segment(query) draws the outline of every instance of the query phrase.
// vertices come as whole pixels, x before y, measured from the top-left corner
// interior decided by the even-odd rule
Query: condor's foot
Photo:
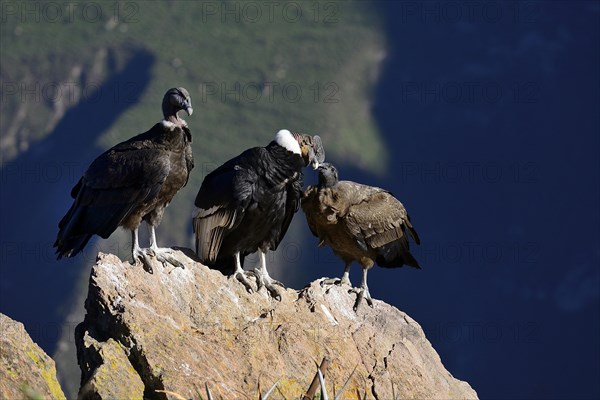
[[[321,279],[320,285],[322,287],[328,286],[327,290],[328,289],[332,286],[339,286],[346,285],[351,286],[351,282],[347,276],[343,276],[342,278],[326,278],[322,280]]]
[[[236,271],[229,277],[235,279],[244,285],[248,293],[253,293],[254,289],[247,277],[248,276],[254,276],[251,272],[247,272],[242,270],[238,271]]]
[[[257,285],[257,292],[263,287],[267,289],[271,296],[281,302],[281,294],[277,286],[284,288],[286,287],[280,282],[276,280],[271,278],[268,273],[261,268],[257,268],[250,272],[256,279]]]
[[[168,248],[154,248],[150,247],[152,248],[145,249],[147,254],[151,256],[156,258],[158,261],[162,263],[163,267],[166,267],[167,264],[170,264],[177,268],[185,269],[184,263],[182,263],[173,256],[175,250]]]
[[[136,248],[138,249],[133,249],[132,254],[133,260],[133,264],[135,264],[139,261],[142,265],[145,271],[152,274],[153,272],[153,264],[152,260],[148,254],[147,253],[146,249]]]
[[[133,250],[133,258],[134,262],[139,261],[142,263],[144,270],[150,273],[153,273],[153,258],[160,262],[165,267],[168,263],[176,267],[185,268],[184,264],[172,256],[175,251],[168,248],[140,248]]]
[[[363,300],[364,298],[366,300],[368,305],[373,308],[373,303],[368,287],[361,287],[359,288],[353,288],[349,290],[349,293],[357,293],[357,298],[353,307],[354,311],[356,311]]]

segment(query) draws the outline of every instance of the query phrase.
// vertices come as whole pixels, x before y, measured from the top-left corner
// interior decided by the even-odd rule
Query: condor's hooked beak
[[[312,137],[311,145],[309,151],[309,163],[314,170],[317,170],[321,164],[325,161],[325,154],[323,146],[320,137],[316,135]]]
[[[325,158],[325,154],[323,146],[320,137],[316,135],[312,136],[307,134],[298,133],[294,133],[293,135],[300,145],[300,149],[301,155],[305,163],[305,167],[310,165],[315,171],[323,161],[324,162]]]
[[[309,150],[308,159],[309,157],[309,164],[314,170],[318,170],[319,166],[320,165],[318,160],[315,155],[314,149],[311,147]]]
[[[191,116],[193,112],[193,107],[192,109],[191,103],[186,101],[185,106],[185,110],[189,117],[190,116]]]

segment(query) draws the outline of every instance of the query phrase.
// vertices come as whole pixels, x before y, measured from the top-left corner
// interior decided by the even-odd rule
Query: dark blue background
[[[599,305],[600,275],[599,88],[599,32],[600,8],[597,2],[545,2],[394,2],[378,3],[387,24],[389,55],[378,84],[373,110],[392,156],[390,175],[382,181],[340,164],[340,178],[382,185],[396,194],[406,206],[423,243],[414,252],[424,269],[373,270],[369,275],[370,293],[399,307],[421,323],[447,368],[457,377],[468,381],[483,398],[600,398]],[[357,266],[351,271],[355,285],[361,277]]]

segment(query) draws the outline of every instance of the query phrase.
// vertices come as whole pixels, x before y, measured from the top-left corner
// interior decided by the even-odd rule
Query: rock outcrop
[[[13,320],[0,312],[0,399],[20,399],[24,398],[65,399],[64,395],[56,376],[55,362],[30,338],[22,323]]]
[[[283,289],[281,302],[271,299],[263,289],[257,293],[247,293],[242,285],[180,253],[177,257],[187,268],[156,267],[153,275],[112,255],[100,254],[91,272],[85,319],[75,332],[79,363],[82,370],[81,398],[200,398],[207,383],[216,399],[257,398],[259,384],[263,392],[278,380],[274,398],[299,398],[307,389],[316,371],[316,364],[326,357],[332,360],[326,374],[327,391],[339,390],[356,366],[345,392],[352,399],[359,392],[376,399],[452,398],[477,399],[475,391],[465,382],[457,380],[446,370],[417,322],[401,311],[376,299],[372,309],[365,304],[355,313],[352,308],[356,297],[343,287],[333,287],[328,292],[316,281],[302,290]]]

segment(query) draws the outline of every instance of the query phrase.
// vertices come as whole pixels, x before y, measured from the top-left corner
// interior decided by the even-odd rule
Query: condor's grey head
[[[331,187],[337,184],[339,180],[338,176],[338,172],[335,166],[329,163],[323,163],[318,167],[319,174],[318,178],[319,180],[318,187]]]
[[[193,111],[190,95],[186,89],[182,87],[172,88],[167,91],[163,99],[162,106],[163,114],[165,120],[176,124],[180,124],[182,120],[178,117],[177,113],[182,110],[186,112],[190,116],[192,115]]]
[[[301,155],[305,163],[305,167],[309,165],[316,170],[325,159],[325,152],[320,137],[316,135],[314,136],[288,131],[290,130],[282,129],[276,135],[275,140],[278,144],[295,153]]]

